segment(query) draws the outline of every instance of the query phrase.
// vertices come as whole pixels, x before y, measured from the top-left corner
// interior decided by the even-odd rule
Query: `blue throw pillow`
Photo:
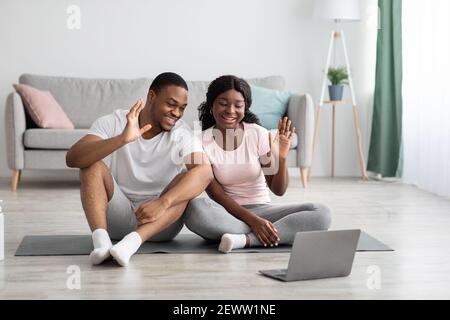
[[[287,110],[288,104],[291,94],[290,92],[274,90],[269,89],[256,86],[251,86],[252,98],[252,104],[249,110],[257,115],[260,120],[263,127],[267,129],[274,129],[278,128],[278,123],[279,119],[283,117]]]

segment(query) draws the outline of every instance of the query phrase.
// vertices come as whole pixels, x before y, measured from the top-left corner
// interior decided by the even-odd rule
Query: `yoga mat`
[[[39,235],[37,236],[25,236],[17,250],[14,256],[49,256],[72,255],[88,255],[93,249],[91,235]],[[194,253],[219,253],[217,249],[218,244],[206,241],[194,234],[179,234],[174,240],[166,242],[145,242],[138,250],[137,254],[162,253],[175,253],[179,254]],[[363,232],[362,231],[359,241],[357,251],[395,251],[378,240]],[[287,245],[283,245],[273,248],[251,248],[232,250],[233,253],[291,252],[291,246]]]

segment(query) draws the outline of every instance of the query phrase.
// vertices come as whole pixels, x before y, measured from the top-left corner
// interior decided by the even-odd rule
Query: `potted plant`
[[[333,101],[338,101],[342,100],[343,96],[343,92],[344,84],[347,84],[348,76],[348,75],[347,71],[345,67],[339,67],[335,68],[329,68],[327,75],[328,78],[331,84],[330,86],[329,84],[329,92],[330,100]]]

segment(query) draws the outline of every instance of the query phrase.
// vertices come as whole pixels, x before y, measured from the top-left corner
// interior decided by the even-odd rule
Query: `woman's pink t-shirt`
[[[244,132],[242,143],[235,150],[227,151],[217,144],[213,136],[213,127],[204,131],[202,137],[203,147],[212,165],[215,178],[223,187],[227,195],[241,205],[267,203],[271,201],[268,189],[262,168],[259,160],[260,156],[267,154],[270,150],[268,130],[256,124],[243,122]]]

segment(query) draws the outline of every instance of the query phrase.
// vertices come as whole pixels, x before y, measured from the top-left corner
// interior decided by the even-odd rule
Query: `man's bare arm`
[[[103,159],[126,144],[120,135],[106,140],[94,135],[86,135],[70,148],[66,155],[66,163],[68,167],[75,168],[85,168]]]
[[[188,171],[175,186],[166,192],[161,198],[169,207],[174,206],[185,201],[191,200],[203,192],[212,180],[213,176],[211,166],[205,154],[201,152],[197,153],[193,153],[187,157],[198,159],[196,161],[189,161],[186,165]],[[194,164],[190,163],[194,162]]]
[[[198,158],[196,159],[201,159],[201,162],[189,162],[197,164],[185,164],[189,171],[181,177],[177,183],[157,199],[142,203],[135,211],[136,216],[140,225],[153,222],[155,221],[170,208],[194,198],[204,191],[208,185],[213,179],[213,175],[210,163],[208,161],[204,153],[200,152],[201,153],[193,153],[189,156]]]
[[[140,129],[138,124],[139,114],[144,107],[144,104],[142,100],[138,100],[134,106],[130,110],[127,115],[127,124],[121,135],[107,139],[101,139],[100,137],[93,135],[87,135],[81,139],[70,148],[66,155],[66,166],[73,168],[85,168],[103,159],[126,144],[137,139],[139,137],[146,132],[151,129],[151,125],[147,125]]]

